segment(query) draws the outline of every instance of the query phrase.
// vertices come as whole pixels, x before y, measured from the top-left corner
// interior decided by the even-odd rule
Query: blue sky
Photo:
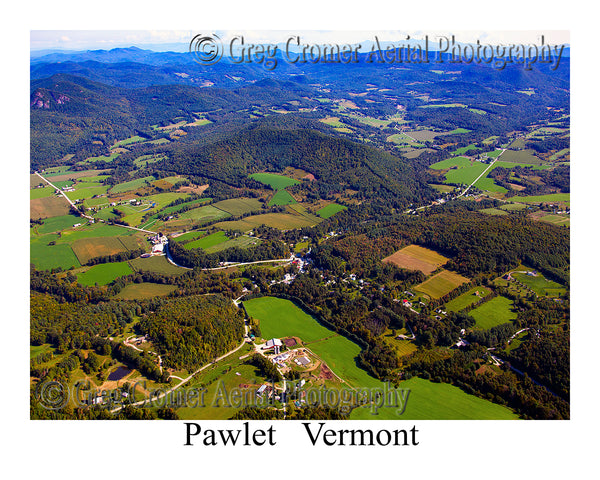
[[[229,30],[215,30],[222,39],[231,38],[236,35],[244,35],[251,43],[284,43],[290,35],[301,35],[302,42],[313,43],[357,43],[374,39],[376,34],[381,41],[397,42],[405,40],[407,35],[416,40],[429,36],[430,40],[435,37],[455,35],[457,42],[465,43],[478,41],[487,44],[533,43],[540,44],[540,34],[545,35],[545,43],[560,44],[570,44],[570,36],[568,31],[553,30],[509,31],[453,31],[440,29],[428,31],[390,30],[360,30],[350,31],[328,30]],[[105,49],[134,46],[156,50],[174,50],[185,51],[191,39],[198,33],[214,33],[208,30],[30,30],[30,50],[59,49],[72,50]]]

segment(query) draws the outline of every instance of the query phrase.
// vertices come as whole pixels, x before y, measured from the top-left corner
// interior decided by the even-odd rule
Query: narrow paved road
[[[35,170],[35,174],[61,194],[74,209],[77,210],[80,216],[93,220],[93,217],[86,215],[78,210],[76,206],[66,195],[61,189],[57,187],[44,177],[41,175],[36,171]]]

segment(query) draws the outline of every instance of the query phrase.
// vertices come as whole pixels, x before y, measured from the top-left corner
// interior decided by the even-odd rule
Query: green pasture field
[[[513,302],[509,299],[503,296],[499,296],[492,299],[480,306],[470,311],[469,315],[473,317],[476,321],[476,328],[486,330],[498,325],[511,322],[517,318],[516,312],[513,312]]]
[[[475,162],[473,162],[467,158],[460,156],[457,157],[449,158],[431,165],[429,168],[436,170],[442,170],[454,167],[462,168],[469,167]]]
[[[50,352],[54,351],[53,350],[52,346],[49,344],[42,344],[44,345],[34,346],[30,346],[30,359],[35,357],[43,353]]]
[[[275,190],[280,190],[292,185],[295,185],[300,183],[299,181],[279,174],[269,173],[255,173],[248,176],[261,183],[268,185]]]
[[[61,236],[60,243],[70,243],[82,238],[101,237],[119,237],[132,235],[135,231],[130,229],[113,225],[101,224],[96,223],[92,225],[85,225],[67,230],[62,232]]]
[[[230,214],[211,205],[195,208],[187,211],[180,214],[180,218],[185,219],[190,219],[196,221],[194,222],[203,223],[217,219],[226,218],[230,216]]]
[[[447,270],[443,270],[415,287],[415,290],[419,291],[433,298],[439,298],[445,295],[461,284],[469,282],[470,280],[456,273]]]
[[[503,210],[509,211],[518,210],[522,210],[526,208],[526,205],[518,203],[510,203],[502,205],[499,208]]]
[[[179,212],[184,209],[190,206],[202,204],[206,203],[212,200],[212,198],[207,197],[205,198],[201,198],[197,199],[187,202],[169,207],[164,208],[158,213],[163,214],[170,214]]]
[[[30,262],[34,264],[38,270],[49,270],[60,267],[64,270],[74,267],[79,267],[81,266],[70,246],[66,244],[62,244],[48,245],[51,241],[55,241],[59,238],[58,235],[51,234],[30,238]]]
[[[130,266],[136,271],[142,271],[153,272],[168,275],[179,275],[189,270],[183,268],[177,267],[168,262],[165,256],[153,256],[148,258],[143,258],[139,257],[129,261]]]
[[[113,148],[119,147],[139,142],[145,140],[144,138],[136,135],[120,141],[116,142],[112,147]]]
[[[143,186],[148,185],[155,180],[155,176],[148,176],[146,177],[140,178],[126,182],[121,183],[117,184],[110,189],[110,193],[112,194],[135,190]]]
[[[303,216],[284,213],[269,213],[265,214],[250,216],[238,221],[226,221],[215,224],[216,227],[226,230],[230,229],[232,230],[249,231],[259,226],[264,225],[283,230],[295,229],[309,226],[313,226],[317,223]]]
[[[558,283],[547,279],[539,272],[537,272],[537,276],[531,276],[524,273],[519,273],[512,270],[511,275],[522,283],[526,285],[539,295],[544,296],[558,296],[561,292],[566,293],[566,288]]]
[[[493,150],[495,151],[486,152],[487,157],[496,158],[502,153],[502,150]]]
[[[187,123],[186,126],[188,127],[195,126],[199,126],[206,125],[212,123],[210,120],[203,118],[199,118],[194,121],[195,122]]]
[[[166,138],[160,138],[158,139],[152,140],[144,142],[142,143],[144,144],[159,145],[167,143],[171,143],[169,142],[171,141]]]
[[[190,231],[186,233],[180,235],[176,237],[174,237],[176,241],[181,242],[191,240],[204,235],[206,231],[202,230],[198,230],[194,231]]]
[[[490,136],[482,141],[482,143],[486,144],[491,144],[500,137],[496,136]]]
[[[83,185],[80,187],[77,186],[80,184],[76,184],[75,191],[65,192],[66,196],[73,201],[77,199],[81,199],[82,200],[90,198],[97,195],[102,195],[107,193],[109,186],[107,185],[101,185],[88,187]]]
[[[52,182],[54,186],[58,187],[58,188],[62,189],[66,187],[74,185],[74,182],[71,180],[63,180],[65,181],[60,181]],[[90,181],[92,180],[90,180],[86,178],[86,180]]]
[[[197,407],[187,406],[181,407],[177,411],[179,417],[188,420],[226,420],[232,417],[238,410],[231,400],[229,406],[225,405],[223,401],[218,401],[219,397],[225,390],[229,399],[231,392],[236,388],[241,394],[240,402],[249,405],[262,405],[255,392],[261,384],[268,383],[266,379],[262,378],[258,369],[252,365],[244,364],[242,360],[237,359],[240,354],[229,357],[200,373],[190,384],[190,388],[198,388],[199,384],[207,385],[204,397],[204,404],[199,403]],[[239,388],[239,385],[249,385],[249,388]]]
[[[280,206],[298,203],[291,194],[285,190],[281,189],[276,192],[273,196],[268,203],[269,206],[275,205]]]
[[[451,170],[446,173],[446,179],[445,183],[462,184],[469,185],[490,166],[479,162],[472,162],[474,163],[470,166]]]
[[[50,175],[43,175],[48,177],[53,184],[55,180],[56,181],[71,180],[83,178],[87,180],[88,176],[94,178],[103,174],[109,170],[103,169],[88,169],[90,170],[74,171],[65,171]]]
[[[475,150],[478,148],[473,144],[471,144],[464,147],[461,147],[455,150],[453,153],[457,155],[462,155],[468,151],[471,150]]]
[[[161,155],[155,154],[151,154],[149,155],[144,155],[137,157],[134,161],[134,165],[139,168],[148,165],[152,164],[157,163],[165,159],[166,157]]]
[[[437,184],[427,184],[431,187],[437,190],[442,193],[449,193],[453,191],[454,189],[455,188],[449,185]]]
[[[55,190],[54,188],[48,185],[42,188],[34,188],[30,189],[30,200],[35,199],[43,198],[52,196],[54,194]]]
[[[444,383],[436,383],[416,377],[399,383],[398,389],[410,390],[405,410],[400,416],[397,407],[385,407],[378,410],[377,415],[373,415],[370,406],[363,406],[353,409],[350,415],[350,420],[425,420],[429,419],[446,420],[503,420],[518,419],[517,415],[508,408],[466,393],[458,387]]]
[[[469,133],[471,130],[459,127],[460,128],[455,128],[454,130],[444,133],[444,135],[458,134]]]
[[[423,419],[466,419],[489,418],[500,419],[517,417],[508,409],[467,394],[456,387],[445,384],[439,384],[415,378],[401,384],[402,388],[411,389],[405,414],[400,418]],[[385,384],[371,376],[357,366],[357,357],[361,350],[359,346],[346,338],[338,335],[319,325],[314,318],[309,315],[303,319],[311,323],[311,328],[301,321],[297,328],[303,328],[303,334],[313,338],[330,336],[326,339],[312,343],[307,347],[318,356],[338,375],[346,382],[340,388],[355,388],[362,387],[383,389]],[[298,336],[306,341],[300,332],[290,329],[289,316],[291,312],[284,310],[286,324],[276,321],[281,318],[281,311],[273,307],[272,297],[263,297],[244,302],[244,305],[255,303],[261,299],[260,307],[268,307],[262,313],[264,317],[275,321],[261,321],[262,338],[274,337],[278,338],[290,335]],[[252,384],[255,382],[239,380],[248,374],[238,369],[235,364],[227,374],[224,368],[224,382],[232,382],[236,386],[240,383]],[[367,409],[355,410],[352,415],[366,415],[366,419],[386,418],[386,415],[395,414],[395,409],[382,410],[379,416],[372,416]],[[224,366],[219,363],[213,368],[216,375]],[[294,304],[286,300],[278,299],[289,304],[281,304],[282,309]],[[180,410],[181,416],[187,418],[186,413]],[[235,376],[236,371],[241,374]],[[208,378],[200,380],[206,382]],[[202,418],[213,418],[206,416]]]
[[[45,219],[42,225],[36,225],[34,228],[37,233],[42,234],[61,231],[67,228],[72,228],[74,224],[87,222],[87,219],[83,219],[80,217],[72,215],[64,215],[62,216],[58,216]]]
[[[45,168],[42,174],[43,176],[47,177],[52,176],[59,175],[69,170],[71,166],[65,165],[61,166],[51,167]]]
[[[502,161],[506,162],[526,164],[539,165],[543,163],[543,161],[535,155],[535,151],[529,149],[527,150],[506,150],[502,155]]]
[[[487,287],[480,286],[476,286],[471,289],[458,297],[446,303],[445,308],[450,311],[458,312],[477,302],[483,298],[487,297],[491,292]],[[479,292],[480,296],[476,296],[476,292]]]
[[[379,338],[381,339],[394,350],[395,350],[399,358],[409,355],[417,350],[417,345],[410,340],[402,339],[396,339],[392,331],[388,328]],[[404,328],[396,332],[407,335],[408,335],[408,331]]]
[[[244,235],[240,235],[236,237],[229,239],[225,242],[212,246],[206,248],[205,251],[208,253],[213,253],[230,248],[234,247],[243,248],[247,248],[258,244],[262,241],[257,238]]]
[[[184,245],[184,248],[189,250],[194,249],[200,248],[205,249],[226,242],[228,238],[225,233],[225,232],[219,231],[192,241]]]
[[[92,286],[96,284],[101,285],[106,285],[118,278],[133,273],[132,269],[127,262],[118,262],[114,263],[108,263],[95,265],[85,272],[78,274],[77,277],[80,284],[87,286]]]
[[[555,161],[565,156],[570,153],[570,149],[569,148],[565,148],[553,154],[549,159],[551,161]]]
[[[485,115],[488,113],[485,111],[480,109],[472,108],[468,108],[468,111],[481,115]]]
[[[116,295],[112,298],[127,300],[136,300],[151,299],[158,296],[166,296],[178,288],[174,285],[168,285],[145,282],[137,283],[127,285]]]
[[[214,206],[219,209],[229,213],[234,216],[242,215],[242,214],[260,210],[263,204],[259,200],[254,198],[249,198],[241,197],[237,198],[225,200],[215,203]]]
[[[339,117],[328,117],[324,119],[321,119],[320,122],[325,123],[325,124],[335,128],[346,128],[349,126],[339,121]]]
[[[334,203],[332,203],[328,205],[316,211],[316,214],[325,219],[329,218],[339,212],[347,209],[347,207]]]
[[[474,186],[482,190],[493,192],[505,193],[509,190],[501,186],[496,184],[493,178],[485,176],[476,181]]]
[[[403,133],[394,134],[387,137],[386,140],[388,142],[394,143],[398,145],[409,145],[413,147],[423,147],[423,144],[417,142]]]
[[[570,217],[568,216],[549,214],[539,218],[540,221],[553,224],[559,226],[570,226]]]
[[[570,193],[557,193],[555,194],[551,194],[532,196],[518,196],[513,198],[514,200],[519,202],[536,204],[537,203],[564,203],[568,205],[570,204]]]
[[[89,157],[85,159],[83,163],[89,162],[92,163],[99,162],[101,161],[110,163],[111,162],[117,157],[120,155],[117,153],[113,153],[115,154],[111,154],[108,156],[103,155],[95,157]]]
[[[275,297],[261,297],[242,302],[247,314],[260,321],[261,336],[265,339],[277,338],[281,338],[289,336],[297,336],[304,342],[313,342],[336,334],[325,327],[319,324],[315,318],[305,312],[299,307],[289,300]]]

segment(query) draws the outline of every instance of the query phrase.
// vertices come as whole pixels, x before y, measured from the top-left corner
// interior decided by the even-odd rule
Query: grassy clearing
[[[81,266],[78,260],[70,246],[65,244],[60,244],[48,245],[52,242],[56,242],[58,235],[49,234],[38,237],[34,237],[30,239],[30,262],[34,264],[38,270],[49,270],[60,267],[65,270],[71,267],[77,267]]]
[[[476,286],[471,289],[467,292],[452,300],[446,304],[446,309],[454,312],[458,312],[477,302],[483,298],[487,297],[492,291],[486,287],[480,286]]]
[[[130,284],[125,287],[113,298],[127,300],[137,300],[150,299],[159,296],[166,296],[178,288],[174,285],[166,285],[147,282]]]
[[[461,284],[469,282],[469,279],[456,273],[445,270],[441,271],[416,287],[415,290],[419,291],[433,298],[439,298],[445,295]]]
[[[489,208],[485,209],[479,210],[479,212],[494,215],[500,215],[500,216],[504,215],[508,215],[508,212],[505,210],[500,209],[496,208]]]
[[[206,231],[200,230],[202,231],[191,231],[175,237],[176,241],[185,241],[192,240],[199,237],[204,235]]]
[[[414,140],[402,132],[398,134],[394,134],[387,137],[386,140],[388,142],[394,143],[398,145],[409,145],[413,147],[423,147],[424,145]]]
[[[77,278],[79,283],[86,286],[91,286],[96,284],[101,285],[107,285],[119,277],[134,273],[127,262],[118,262],[116,263],[108,263],[95,265],[85,272],[78,274]]]
[[[498,296],[471,311],[469,314],[476,320],[476,328],[486,330],[498,325],[510,322],[517,318],[517,314],[513,310],[513,302],[506,297]]]
[[[60,243],[66,243],[70,244],[79,239],[97,237],[119,237],[132,235],[135,231],[125,228],[112,225],[101,224],[97,224],[85,225],[80,227],[69,229],[62,232],[59,244]]]
[[[301,228],[307,226],[313,226],[318,223],[304,216],[284,213],[270,213],[250,216],[238,221],[226,221],[215,224],[216,227],[226,230],[231,229],[245,232],[252,230],[260,225],[264,225],[283,230]]]
[[[457,157],[449,158],[431,165],[429,168],[436,170],[442,170],[455,167],[460,168],[469,167],[474,163],[470,159],[460,156]]]
[[[292,302],[288,300],[274,297],[262,297],[243,302],[244,307],[250,316],[260,321],[261,336],[266,339],[275,338],[282,338],[288,336],[296,336],[300,338],[305,342],[311,342],[336,334],[320,324],[310,315],[306,313]]]
[[[514,197],[513,199],[520,202],[527,203],[535,204],[540,203],[566,203],[568,206],[570,203],[570,193],[559,193],[555,194],[551,194],[532,196],[522,196]]]
[[[145,138],[136,135],[120,141],[116,142],[112,147],[113,148],[121,147],[127,145],[143,141]]]
[[[517,415],[508,408],[466,393],[459,388],[445,383],[436,383],[416,377],[400,383],[398,388],[410,390],[405,411],[401,414],[395,407],[386,407],[378,410],[375,416],[369,406],[356,408],[350,414],[350,420],[425,420],[429,419],[446,420],[501,420],[518,419]]]
[[[155,177],[151,176],[141,178],[137,179],[126,182],[120,183],[111,188],[110,191],[112,194],[135,190],[143,186],[150,185],[151,182],[155,180]]]
[[[43,224],[36,227],[36,231],[40,234],[44,234],[61,231],[67,228],[71,228],[74,224],[81,223],[82,221],[81,217],[76,216],[72,215],[64,215],[62,216],[52,217],[45,220]]]
[[[219,209],[229,213],[234,216],[236,216],[251,212],[256,211],[261,209],[263,204],[257,199],[253,198],[248,198],[243,197],[239,198],[231,199],[221,201],[214,204],[215,207]]]
[[[538,271],[536,276],[528,275],[525,273],[520,273],[514,271],[510,274],[519,281],[530,288],[539,295],[544,296],[546,295],[551,296],[556,296],[559,292],[566,293],[566,288],[558,283],[547,279],[540,273]]]
[[[255,173],[248,176],[261,183],[268,185],[275,190],[280,190],[292,185],[295,185],[300,183],[299,181],[282,175],[271,173]]]
[[[477,148],[475,145],[471,144],[464,147],[461,147],[455,150],[453,154],[462,155],[465,153],[470,150],[476,150]]]
[[[218,231],[188,243],[184,245],[184,248],[190,250],[199,248],[206,249],[227,241],[229,239],[224,232]]]
[[[316,212],[320,217],[325,219],[329,218],[339,212],[347,209],[347,207],[334,203],[330,203],[332,204],[327,205]]]
[[[130,266],[136,271],[143,272],[153,272],[168,275],[179,275],[188,271],[188,270],[175,266],[168,262],[165,256],[154,256],[147,258],[137,258],[129,261]]]
[[[30,189],[30,200],[48,197],[50,197],[54,194],[55,190],[53,187],[47,185],[47,186],[40,188],[34,188]]]
[[[502,160],[506,162],[527,164],[536,165],[543,163],[541,159],[534,155],[535,151],[529,149],[527,150],[506,150],[502,155]]]
[[[416,245],[410,245],[383,259],[383,262],[392,263],[401,268],[412,270],[419,270],[427,275],[431,273],[439,267],[445,264],[449,259],[432,250]]]
[[[268,203],[269,206],[274,206],[272,205],[280,206],[298,203],[291,194],[285,190],[282,189],[277,191],[273,196]]]
[[[180,218],[185,219],[189,219],[193,220],[198,223],[204,223],[213,220],[217,219],[226,218],[230,216],[230,214],[211,205],[207,205],[209,206],[205,206],[189,210],[180,214]]]
[[[139,168],[163,161],[166,157],[161,155],[155,154],[150,155],[144,155],[137,157],[134,161],[134,165]]]

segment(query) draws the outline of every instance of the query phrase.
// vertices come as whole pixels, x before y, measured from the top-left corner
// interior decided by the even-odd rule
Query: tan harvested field
[[[62,197],[50,196],[52,197],[47,197],[30,200],[30,218],[34,219],[54,217],[55,216],[59,216],[68,215],[70,210],[70,204]]]
[[[412,270],[418,270],[427,275],[431,273],[439,267],[447,262],[449,259],[432,250],[415,245],[410,245],[383,259],[383,262],[392,263],[401,268]]]
[[[60,175],[52,176],[46,178],[51,182],[51,183],[73,179],[79,179],[77,178],[96,176],[103,174],[105,172],[109,171],[109,169],[102,170],[89,170],[68,172]]]
[[[210,186],[207,184],[200,186],[197,185],[183,186],[177,189],[177,192],[190,193],[195,193],[199,195],[200,195]]]
[[[145,247],[145,241],[137,236],[133,235],[124,237],[102,237],[84,238],[77,240],[72,243],[71,247],[77,258],[82,265],[86,264],[90,259],[102,256],[114,255],[121,252],[125,252]]]
[[[251,230],[263,224],[275,228],[283,230],[299,228],[307,226],[314,226],[317,222],[311,221],[307,218],[303,216],[284,213],[268,213],[266,214],[250,216],[238,221],[226,221],[215,224],[216,228],[227,229],[231,229],[245,231]]]
[[[435,137],[440,135],[440,133],[427,130],[420,130],[416,131],[409,131],[404,133],[419,142],[424,142],[429,140],[433,140]]]
[[[439,298],[445,295],[463,283],[469,283],[469,279],[458,274],[447,270],[442,270],[442,271],[428,279],[416,287],[415,290],[419,291],[433,298]]]
[[[113,255],[118,253],[128,251],[120,241],[118,237],[99,237],[97,238],[84,238],[74,241],[71,246],[73,251],[82,265],[85,265],[90,259],[102,256]]]

